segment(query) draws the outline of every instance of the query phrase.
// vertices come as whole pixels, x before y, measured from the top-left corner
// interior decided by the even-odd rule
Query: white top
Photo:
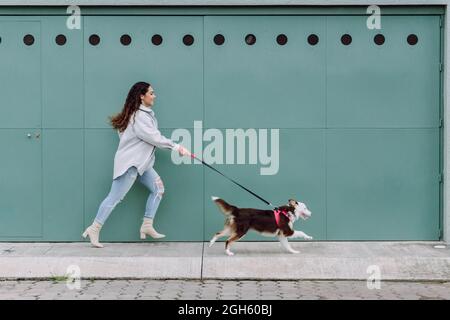
[[[114,165],[113,180],[125,173],[129,167],[133,166],[137,167],[139,175],[142,175],[148,168],[153,166],[155,161],[155,152],[156,148],[172,149],[178,151],[179,145],[162,135],[158,129],[158,123],[153,110],[145,105],[141,104],[138,110],[131,116],[126,129],[122,132],[118,132],[120,140],[114,159]]]

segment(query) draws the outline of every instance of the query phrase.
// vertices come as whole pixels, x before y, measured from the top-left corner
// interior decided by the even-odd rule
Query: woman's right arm
[[[142,140],[159,148],[163,148],[170,149],[177,151],[182,155],[190,155],[190,152],[185,148],[162,135],[161,133],[145,115],[137,113],[135,118],[134,127],[135,132],[136,136]]]

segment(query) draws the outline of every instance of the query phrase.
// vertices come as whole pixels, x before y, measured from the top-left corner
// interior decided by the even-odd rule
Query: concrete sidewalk
[[[92,248],[89,243],[0,243],[0,279],[54,278],[67,275],[74,267],[79,269],[82,278],[112,279],[116,278],[129,279],[226,279],[283,280],[365,280],[369,277],[368,266],[378,266],[383,280],[427,280],[450,281],[450,245],[443,249],[434,248],[435,245],[446,245],[441,242],[293,242],[293,249],[300,250],[300,254],[290,254],[284,252],[278,242],[238,242],[233,247],[236,256],[229,257],[224,254],[224,244],[219,242],[209,249],[208,243],[190,242],[105,243],[104,249]]]

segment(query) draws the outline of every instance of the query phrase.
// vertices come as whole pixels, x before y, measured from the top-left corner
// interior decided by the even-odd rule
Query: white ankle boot
[[[158,233],[153,227],[153,219],[149,218],[144,218],[143,223],[140,229],[140,238],[144,240],[146,237],[146,235],[148,235],[156,239],[165,237],[165,235]]]
[[[104,247],[103,245],[99,243],[99,233],[101,229],[102,225],[95,221],[94,221],[92,225],[88,227],[82,235],[85,239],[88,235],[92,246],[99,248],[103,248]]]

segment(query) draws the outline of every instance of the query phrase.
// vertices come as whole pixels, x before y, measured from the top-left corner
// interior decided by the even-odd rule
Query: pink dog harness
[[[280,213],[281,213],[286,216],[290,221],[291,219],[288,214],[287,211],[283,210],[274,209],[273,211],[275,216],[276,223],[279,228],[280,224]]]

